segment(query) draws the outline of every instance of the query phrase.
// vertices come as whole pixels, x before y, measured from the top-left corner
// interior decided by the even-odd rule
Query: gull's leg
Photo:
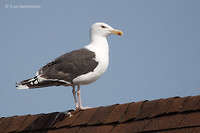
[[[75,103],[76,108],[77,110],[79,106],[78,105],[77,98],[76,97],[76,93],[75,86],[72,86],[73,89],[72,90],[73,95]]]
[[[78,85],[77,93],[79,105],[78,108],[81,109],[82,108],[81,95],[80,89],[80,85]]]
[[[81,96],[80,85],[78,85],[77,93],[79,105],[78,108],[80,110],[85,110],[91,107],[82,107]]]

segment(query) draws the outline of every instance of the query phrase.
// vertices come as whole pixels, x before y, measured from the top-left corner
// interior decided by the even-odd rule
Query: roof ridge
[[[98,107],[82,111],[71,110],[63,112],[41,113],[42,114],[3,117],[0,118],[0,132],[27,132],[38,131],[61,130],[66,128],[69,130],[77,130],[82,129],[97,128],[109,128],[109,132],[113,132],[120,128],[125,127],[132,124],[138,124],[143,125],[140,130],[144,129],[145,131],[158,130],[163,130],[167,129],[174,130],[175,127],[178,130],[187,127],[191,128],[200,126],[200,122],[196,120],[200,115],[200,95],[195,96],[179,97],[173,97],[148,101],[148,100],[143,101],[126,103],[122,104],[117,104],[105,106]],[[159,126],[162,128],[156,127],[156,122],[162,124],[162,121],[168,121],[169,124]],[[174,125],[169,123],[169,120],[174,121],[178,121]]]

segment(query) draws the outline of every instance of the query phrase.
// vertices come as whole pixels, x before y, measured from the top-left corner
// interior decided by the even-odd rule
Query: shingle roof
[[[200,95],[198,96],[192,96],[180,98],[181,97],[174,97],[165,99],[161,99],[150,101],[143,101],[134,103],[118,104],[113,105],[109,106],[101,107],[94,108],[83,111],[70,111],[67,113],[61,112],[57,112],[46,114],[30,115],[20,116],[4,117],[0,118],[0,132],[25,132],[38,133],[42,132],[47,133],[108,133],[133,133],[135,132],[140,133],[144,132],[146,133],[150,132],[169,133],[200,133]]]

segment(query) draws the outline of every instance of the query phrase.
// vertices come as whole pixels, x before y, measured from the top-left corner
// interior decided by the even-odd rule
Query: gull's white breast
[[[95,81],[99,78],[101,77],[101,76],[106,70],[108,66],[109,62],[109,50],[108,45],[106,42],[105,44],[97,45],[91,45],[91,44],[86,46],[85,48],[95,53],[95,57],[94,60],[98,62],[98,64],[96,68],[92,71],[86,74],[81,75],[75,78],[73,81],[74,84],[81,85],[89,84]]]

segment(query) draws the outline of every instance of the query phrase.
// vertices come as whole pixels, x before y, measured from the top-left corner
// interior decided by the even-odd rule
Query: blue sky
[[[136,102],[144,100],[151,100],[179,96],[192,96],[200,94],[200,7],[200,1],[196,0],[128,0],[124,1],[120,0],[103,0],[99,1],[87,0],[83,1],[73,0],[0,0],[0,37],[0,53],[1,67],[0,81],[1,85],[0,90],[0,117],[7,116],[45,113],[58,111],[59,112],[75,108],[73,98],[71,91],[71,87],[52,87],[30,90],[16,90],[15,83],[32,77],[36,74],[37,70],[50,61],[63,54],[83,47],[89,43],[89,29],[92,24],[96,22],[104,22],[110,25],[114,28],[122,30],[125,36],[118,36],[112,35],[108,37],[110,49],[110,62],[109,67],[104,75],[99,80],[89,85],[81,86],[83,105],[93,107],[105,106],[120,103]],[[40,8],[21,8],[28,5],[37,6]]]

